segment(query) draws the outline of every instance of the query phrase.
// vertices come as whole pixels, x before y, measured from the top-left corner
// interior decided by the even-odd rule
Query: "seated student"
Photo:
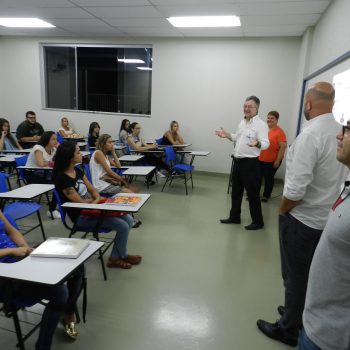
[[[182,137],[179,132],[179,125],[177,121],[172,121],[170,125],[170,129],[164,133],[163,137],[162,144],[167,145],[180,145],[185,143],[183,138]]]
[[[83,162],[79,147],[73,142],[68,141],[61,144],[57,150],[53,173],[53,178],[56,189],[60,196],[62,203],[68,202],[81,203],[98,203],[102,202],[99,194],[89,181],[82,171],[75,166]],[[127,255],[127,244],[129,232],[133,224],[133,218],[129,215],[124,213],[112,212],[116,216],[107,216],[103,218],[101,229],[115,230],[117,233],[114,239],[114,243],[111,254],[106,265],[111,268],[131,269],[132,265],[140,264],[142,257],[138,255]],[[92,216],[90,212],[85,214],[84,212],[80,213],[79,209],[67,209],[67,213],[71,220],[79,226],[88,228],[95,227],[99,218],[98,216]]]
[[[78,334],[75,323],[76,322],[74,312],[76,307],[76,303],[82,289],[84,274],[84,266],[81,265],[68,280],[67,283],[62,283],[58,285],[45,285],[33,284],[29,282],[23,282],[17,281],[12,283],[13,291],[13,295],[16,299],[31,300],[40,300],[45,299],[49,301],[42,316],[41,324],[38,338],[35,348],[37,350],[48,350],[51,348],[52,338],[61,316],[61,312],[64,312],[64,316],[63,321],[65,325],[65,331],[70,338],[76,339]],[[30,254],[33,249],[28,244],[20,232],[11,225],[0,210],[0,263],[15,263]],[[9,282],[4,280],[0,282],[0,295]],[[43,268],[45,268],[45,263],[43,260]]]
[[[82,138],[83,136],[78,133],[76,133],[70,125],[67,117],[62,117],[61,122],[61,126],[58,131],[61,136],[67,138]]]
[[[96,122],[92,122],[89,127],[88,140],[89,147],[96,147],[96,143],[98,138],[99,138],[100,127],[98,123]]]
[[[0,118],[0,133],[1,131],[0,138],[0,150],[22,150],[22,148],[19,144],[15,136],[11,133],[9,121],[3,118]]]
[[[127,138],[129,134],[130,122],[128,119],[123,119],[121,125],[119,133],[119,138],[120,142],[126,143],[127,142]]]
[[[128,183],[120,176],[115,173],[111,168],[111,164],[117,167],[121,167],[121,165],[115,151],[113,142],[111,136],[107,134],[103,134],[97,139],[96,151],[92,154],[89,165],[92,179],[92,183],[96,190],[102,195],[116,194],[120,192],[128,192],[126,193],[139,192],[136,188]],[[112,157],[111,159],[106,155],[111,152]]]
[[[53,167],[53,159],[56,153],[56,149],[58,145],[56,133],[52,131],[45,131],[36,145],[32,149],[28,157],[26,164],[27,167]],[[51,174],[50,172],[43,170],[37,170],[33,171],[27,171],[26,175],[28,183],[33,183],[52,184]],[[54,197],[49,206],[49,211],[47,212],[47,216],[51,217],[51,212],[53,218],[60,219],[60,215],[56,208],[57,203]]]
[[[127,142],[131,149],[140,152],[150,150],[155,150],[158,146],[155,144],[146,144],[142,138],[140,138],[140,134],[141,128],[140,124],[135,122],[130,125],[130,130],[132,134],[128,135]],[[164,162],[154,154],[150,153],[143,153],[144,158],[142,160],[143,162],[148,163],[154,166],[159,170],[163,169],[169,172],[171,171],[170,167]],[[154,185],[156,183],[152,179],[154,172],[147,176],[146,182],[150,185]]]
[[[33,146],[33,141],[37,141],[41,138],[40,137],[44,132],[44,130],[41,124],[36,121],[36,116],[35,112],[31,111],[27,111],[29,112],[26,112],[26,120],[24,121],[17,127],[16,136],[18,140],[23,148],[29,148]]]
[[[107,134],[102,134],[97,141],[96,151],[92,154],[89,165],[92,179],[92,183],[96,190],[103,196],[110,196],[121,192],[126,193],[134,193],[139,192],[138,188],[129,184],[120,176],[111,169],[111,165],[120,168],[121,166],[120,162],[116,154],[111,136]],[[141,225],[141,221],[134,218],[133,228],[137,228]],[[112,156],[112,158],[107,157],[109,152]]]

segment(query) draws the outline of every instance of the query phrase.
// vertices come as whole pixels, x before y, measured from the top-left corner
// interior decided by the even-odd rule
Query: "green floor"
[[[264,337],[256,328],[256,319],[261,318],[273,321],[278,318],[276,308],[283,300],[283,291],[281,279],[277,225],[277,210],[280,197],[262,204],[266,229],[257,231],[246,231],[243,226],[250,223],[248,202],[243,199],[242,225],[224,225],[219,223],[219,218],[227,218],[230,207],[230,197],[227,193],[227,177],[195,174],[195,189],[186,196],[182,185],[176,184],[161,193],[161,185],[157,184],[150,189],[151,198],[137,216],[144,223],[137,229],[132,230],[129,239],[129,253],[143,255],[143,263],[129,270],[107,269],[108,281],[103,280],[99,263],[94,256],[87,262],[88,288],[88,308],[87,323],[79,325],[79,339],[73,344],[66,338],[60,325],[55,335],[53,349],[60,349],[181,350],[225,350],[234,349],[251,350],[256,349],[263,350],[286,349],[291,348]],[[67,236],[67,231],[59,220],[50,221],[43,212],[45,228],[48,236]],[[15,336],[0,330],[0,349],[15,349]],[[26,342],[27,349],[33,349],[36,335]],[[40,234],[32,232],[27,238],[34,240],[40,238]],[[274,195],[280,194],[282,190],[280,185],[274,189]],[[141,191],[147,192],[140,180]]]

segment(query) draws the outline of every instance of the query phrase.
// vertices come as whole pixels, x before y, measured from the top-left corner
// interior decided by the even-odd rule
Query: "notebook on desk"
[[[124,195],[126,196],[120,196],[116,195],[112,197],[106,199],[105,204],[127,205],[135,206],[136,205],[140,202],[142,198],[139,196],[130,196]]]
[[[30,255],[34,257],[63,258],[78,258],[85,249],[89,246],[89,240],[70,238],[60,238],[52,237],[49,238],[34,250]]]

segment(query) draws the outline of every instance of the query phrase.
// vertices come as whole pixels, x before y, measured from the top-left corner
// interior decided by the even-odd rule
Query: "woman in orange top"
[[[280,165],[283,159],[287,145],[286,136],[282,128],[278,126],[279,113],[276,111],[270,111],[267,116],[267,124],[269,128],[268,139],[269,137],[270,144],[269,148],[265,150],[261,151],[259,158],[260,169],[259,184],[259,188],[261,187],[262,179],[264,177],[264,190],[262,198],[262,202],[267,202],[271,195],[274,185],[274,176]]]

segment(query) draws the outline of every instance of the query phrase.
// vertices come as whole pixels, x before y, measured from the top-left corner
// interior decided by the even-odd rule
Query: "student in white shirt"
[[[56,133],[52,131],[46,131],[40,138],[38,142],[32,149],[28,157],[26,164],[27,167],[53,167],[53,162],[56,151],[58,145]],[[26,176],[28,183],[33,183],[52,184],[51,173],[45,170],[37,170],[33,171],[29,170],[26,172]],[[53,195],[53,199],[49,205],[49,211],[47,212],[47,216],[51,216],[51,212],[53,218],[61,219],[59,212],[55,209],[57,204],[55,199]]]
[[[245,229],[250,230],[257,230],[264,227],[264,223],[261,208],[261,204],[259,194],[259,188],[257,178],[259,164],[258,160],[261,150],[265,150],[269,147],[268,130],[267,124],[259,118],[258,112],[260,101],[256,96],[250,96],[246,98],[244,105],[244,119],[240,122],[237,132],[232,134],[222,129],[215,133],[222,138],[226,138],[235,143],[234,154],[235,159],[232,174],[232,205],[229,218],[220,220],[221,223],[228,224],[241,224],[241,206],[244,188],[247,192],[252,223],[246,226]]]
[[[292,346],[297,346],[299,331],[302,325],[302,314],[304,306],[310,265],[316,248],[327,221],[328,214],[339,192],[340,187],[346,177],[346,168],[337,161],[335,156],[337,149],[336,135],[339,131],[339,124],[335,121],[332,111],[335,93],[333,86],[329,83],[320,82],[311,86],[305,96],[304,112],[307,122],[302,131],[290,147],[287,154],[285,182],[282,200],[279,211],[279,235],[283,284],[285,289],[285,295],[284,306],[277,307],[281,317],[275,324],[262,320],[257,321],[258,327],[266,336]]]
[[[69,126],[69,122],[67,117],[62,117],[61,122],[61,126],[58,131],[62,137],[67,137],[75,133],[73,129]]]

